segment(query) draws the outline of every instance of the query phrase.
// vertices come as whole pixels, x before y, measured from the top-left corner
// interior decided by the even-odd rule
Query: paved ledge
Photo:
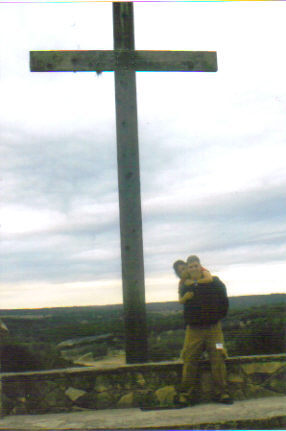
[[[139,408],[98,410],[86,410],[78,412],[35,415],[26,415],[10,416],[0,419],[0,430],[53,430],[120,430],[158,429],[171,430],[188,430],[192,429],[203,430],[220,429],[224,430],[245,429],[285,429],[286,423],[286,396],[259,399],[254,399],[242,401],[236,401],[233,405],[229,406],[213,403],[203,404],[178,410],[141,411]]]

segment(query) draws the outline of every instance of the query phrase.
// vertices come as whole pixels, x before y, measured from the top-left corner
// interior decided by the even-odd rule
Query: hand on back
[[[188,292],[184,295],[183,299],[185,300],[189,300],[193,298],[194,294],[193,292]]]

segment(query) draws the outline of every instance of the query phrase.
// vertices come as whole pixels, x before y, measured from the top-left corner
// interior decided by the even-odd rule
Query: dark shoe
[[[216,401],[223,404],[228,405],[232,405],[234,401],[233,400],[230,395],[226,393],[227,394],[223,394],[215,398],[215,402]]]

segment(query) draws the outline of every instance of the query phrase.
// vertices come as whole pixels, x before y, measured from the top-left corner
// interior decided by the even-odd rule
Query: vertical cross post
[[[134,70],[115,70],[115,79],[116,117],[117,145],[118,175],[120,217],[121,249],[123,294],[125,322],[126,354],[126,363],[147,362],[147,332],[145,302],[144,267],[143,252],[141,202],[140,193],[140,181],[137,113],[136,90],[136,79]],[[133,2],[113,2],[114,50],[134,51],[134,35]]]

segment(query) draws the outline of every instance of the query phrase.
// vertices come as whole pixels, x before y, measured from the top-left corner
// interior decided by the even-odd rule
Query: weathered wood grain
[[[210,51],[156,51],[124,50],[103,51],[95,50],[87,51],[31,51],[30,56],[30,69],[35,72],[64,71],[68,72],[83,71],[116,71],[120,70],[131,71],[182,71],[205,72],[217,72],[217,57],[216,52]]]

